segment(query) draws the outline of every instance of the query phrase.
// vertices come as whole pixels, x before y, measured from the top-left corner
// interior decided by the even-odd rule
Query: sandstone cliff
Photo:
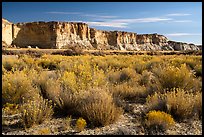
[[[2,19],[2,46],[4,47],[8,46],[12,44],[12,23],[11,23],[8,21],[4,19]]]
[[[117,31],[106,31],[98,30],[94,28],[90,28],[87,24],[83,23],[69,22],[39,22],[21,23],[13,24],[2,18],[2,43],[4,46],[13,45],[20,47],[25,47],[32,46],[30,47],[49,48],[55,48],[59,49],[63,48],[65,49],[71,46],[79,46],[86,49],[103,49],[126,50],[200,50],[196,45],[192,44],[183,43],[179,42],[169,41],[165,36],[157,34],[138,34],[129,32]]]

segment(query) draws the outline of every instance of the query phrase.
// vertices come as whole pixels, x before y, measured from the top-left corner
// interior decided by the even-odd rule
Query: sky
[[[87,23],[90,27],[95,28],[101,30],[109,30],[113,31],[117,30],[122,31],[133,32],[139,34],[149,34],[156,33],[164,35],[170,40],[171,40],[202,45],[202,2],[2,2],[2,17],[13,23],[23,22],[44,21],[55,21],[78,22],[82,22]]]

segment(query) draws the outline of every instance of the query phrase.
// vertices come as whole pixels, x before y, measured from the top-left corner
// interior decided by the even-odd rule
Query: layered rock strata
[[[83,23],[69,22],[41,22],[19,23],[15,24],[11,23],[4,19],[2,19],[2,44],[7,45],[14,45],[18,47],[22,47],[22,48],[30,46],[31,47],[47,48],[62,49],[66,49],[72,46],[79,46],[85,49],[99,49],[130,50],[200,50],[196,45],[192,44],[183,43],[179,42],[169,41],[165,36],[157,34],[140,34],[128,32],[118,31],[108,31],[98,30],[93,28],[89,28],[87,24]]]

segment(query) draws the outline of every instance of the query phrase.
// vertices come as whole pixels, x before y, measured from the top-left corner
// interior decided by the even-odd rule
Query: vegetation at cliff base
[[[2,96],[3,112],[9,115],[17,113],[21,113],[21,123],[26,129],[50,119],[59,114],[63,114],[67,117],[71,116],[78,117],[75,128],[79,131],[81,131],[88,127],[97,127],[109,125],[118,121],[123,113],[127,110],[122,103],[124,101],[133,101],[146,105],[147,109],[144,113],[144,122],[148,129],[153,125],[161,125],[163,129],[167,129],[172,126],[177,122],[195,118],[202,119],[202,56],[172,55],[167,56],[133,55],[106,55],[102,56],[84,55],[73,56],[51,55],[43,55],[40,57],[32,57],[28,55],[21,55],[17,58],[3,58],[2,69]],[[42,134],[49,131],[46,129]],[[67,127],[71,124],[68,122]]]

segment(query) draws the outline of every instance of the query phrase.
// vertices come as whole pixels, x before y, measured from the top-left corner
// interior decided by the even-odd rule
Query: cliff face
[[[81,47],[82,48],[88,48],[88,49],[92,48],[92,46],[90,42],[90,30],[88,25],[84,23],[71,23],[59,22],[55,22],[54,26],[55,30],[56,31],[52,32],[56,34],[56,48],[67,48],[71,45],[77,45]]]
[[[3,47],[7,47],[7,46],[11,45],[12,41],[12,23],[4,19],[2,19],[2,45]]]
[[[195,44],[190,44],[179,42],[172,41],[168,41],[168,44],[170,48],[171,46],[174,50],[178,51],[183,50],[200,50],[200,48],[199,47],[194,45]]]
[[[39,22],[23,23],[13,24],[9,22],[2,18],[2,43],[6,43],[8,45],[15,45],[19,47],[25,47],[32,46],[30,47],[49,48],[56,48],[58,49],[63,48],[65,49],[71,46],[79,46],[86,49],[104,49],[127,50],[197,50],[199,49],[196,45],[171,41],[168,40],[165,36],[157,34],[138,34],[129,32],[115,31],[107,31],[97,30],[93,28],[89,28],[87,24],[83,23],[65,22]]]
[[[14,25],[14,35],[13,42],[12,44],[17,46],[20,47],[25,47],[29,46],[33,47],[37,46],[40,48],[55,48],[56,42],[56,35],[55,31],[53,27],[53,23],[51,22],[46,23],[44,22],[34,22],[30,23],[19,23]]]

